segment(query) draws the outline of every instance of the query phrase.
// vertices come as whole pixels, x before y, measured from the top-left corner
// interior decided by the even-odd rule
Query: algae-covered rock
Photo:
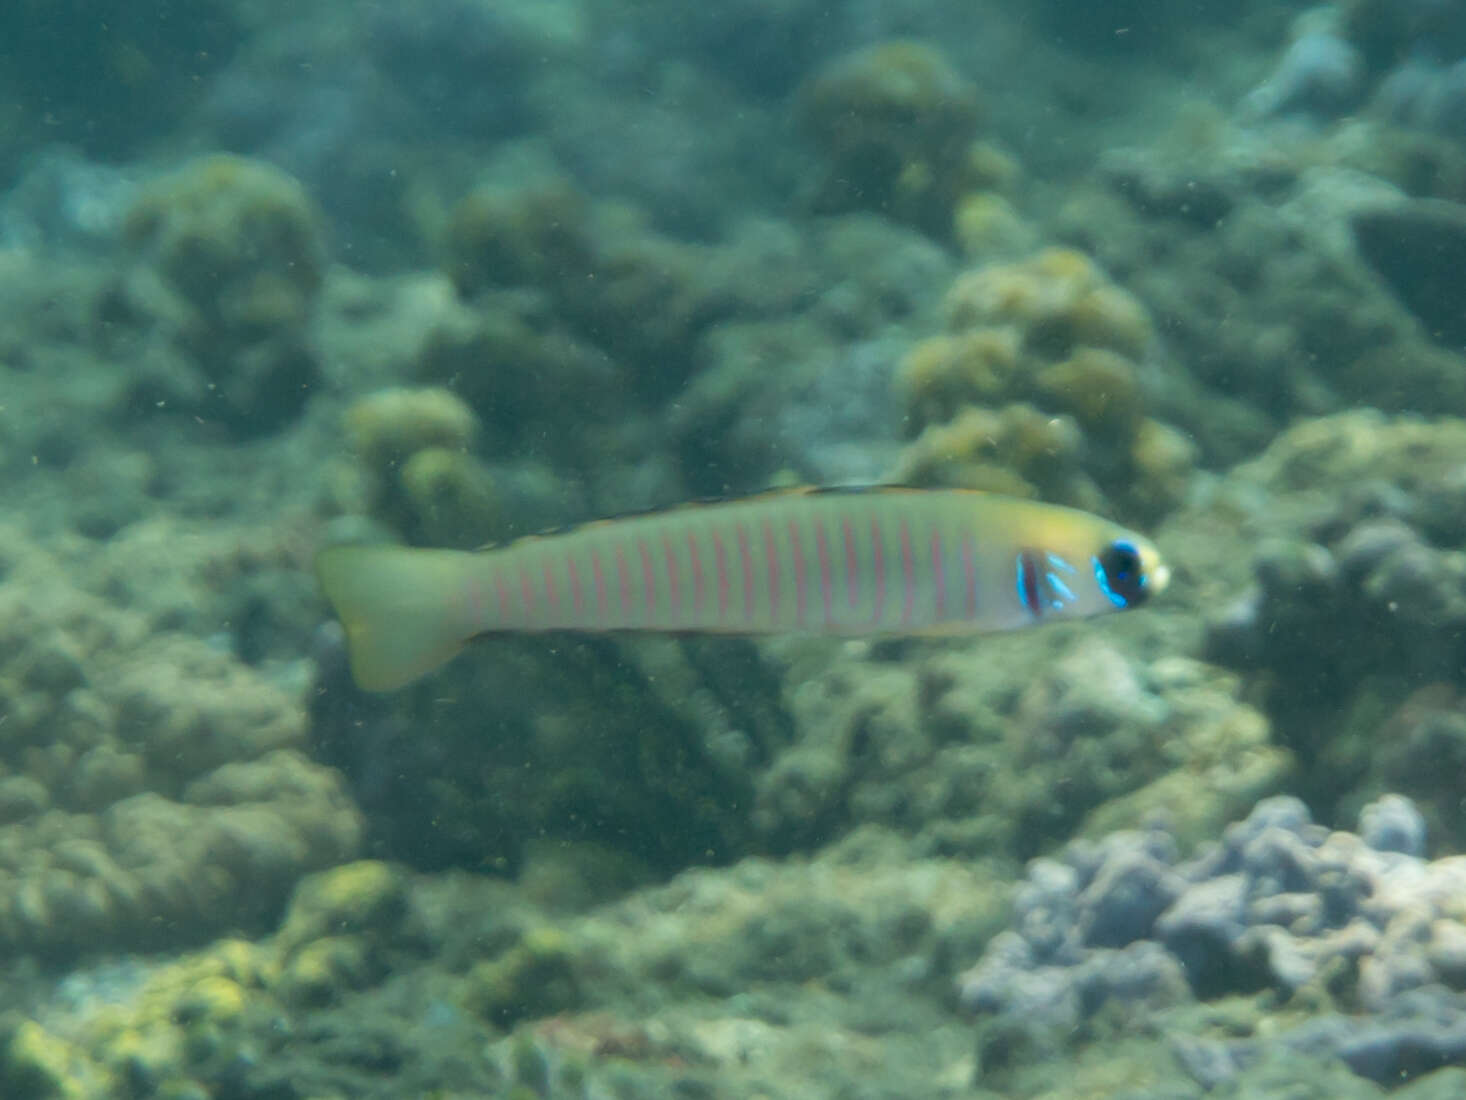
[[[324,666],[314,698],[312,733],[319,755],[343,769],[371,817],[374,830],[393,857],[420,867],[462,866],[512,872],[522,864],[527,844],[552,839],[609,841],[626,860],[659,869],[736,857],[747,845],[752,768],[788,736],[787,720],[777,707],[777,682],[770,667],[744,644],[643,638],[628,642],[592,637],[571,639],[495,638],[421,688],[391,698],[363,697],[350,686],[343,661]],[[429,739],[415,733],[429,725],[435,734]]]
[[[408,460],[412,455],[427,448],[466,449],[473,444],[479,429],[477,418],[471,409],[452,392],[441,388],[393,389],[378,392],[355,401],[345,413],[345,427],[351,445],[365,464],[377,475]]]
[[[980,188],[982,160],[971,158],[979,115],[977,90],[934,45],[910,40],[896,40],[877,44],[831,61],[798,89],[797,107],[803,127],[826,160],[828,167],[814,199],[818,208],[829,210],[878,209],[944,238],[952,232],[952,214],[963,194]]]
[[[480,422],[468,405],[449,390],[436,387],[415,389],[395,388],[377,392],[354,402],[345,413],[346,432],[357,458],[366,498],[360,504],[372,518],[413,542],[441,545],[483,545],[497,526],[499,508],[492,476],[472,452]]]
[[[617,411],[626,409],[625,396],[616,366],[603,350],[574,334],[559,315],[537,297],[508,289],[482,295],[470,306],[464,305],[442,315],[429,333],[413,370],[416,382],[437,387],[450,386],[484,425],[487,446],[504,454],[550,454],[568,463],[584,463],[589,433],[601,428]]]
[[[0,1079],[6,1094],[19,1100],[82,1100],[104,1083],[94,1066],[89,1065],[85,1056],[74,1044],[28,1019],[9,1029],[9,1034],[0,1037],[4,1049],[0,1051]]]
[[[291,903],[274,941],[287,954],[308,943],[329,935],[363,935],[386,941],[398,935],[408,911],[409,901],[405,874],[391,865],[376,860],[359,860],[313,875],[301,882],[294,892]]]
[[[245,158],[219,155],[201,159],[144,188],[125,220],[126,263],[103,307],[108,321],[149,345],[153,360],[136,386],[138,399],[180,408],[246,437],[274,431],[297,416],[319,381],[319,365],[306,331],[319,294],[326,261],[320,216],[299,183],[277,169]]]
[[[743,311],[761,319],[733,320],[711,327],[698,344],[699,369],[664,415],[674,429],[685,473],[695,493],[722,495],[739,486],[762,487],[791,477],[818,484],[872,483],[888,476],[900,447],[902,407],[892,396],[892,374],[915,329],[926,323],[953,273],[952,257],[920,233],[884,218],[859,212],[817,222],[808,239],[789,242],[790,254],[752,241],[738,259],[753,266],[765,284],[790,288],[762,309]]]
[[[479,188],[465,196],[452,210],[445,228],[448,273],[461,293],[469,298],[490,287],[534,286],[552,290],[592,272],[597,248],[588,200],[566,180],[554,179],[532,188],[519,190]]]
[[[1371,410],[1300,423],[1253,462],[1240,467],[1211,498],[1176,519],[1173,561],[1196,580],[1198,606],[1208,607],[1208,657],[1241,670],[1275,724],[1276,738],[1299,756],[1301,790],[1314,810],[1329,819],[1353,813],[1366,800],[1390,788],[1415,798],[1439,835],[1459,844],[1462,836],[1456,795],[1440,779],[1460,753],[1449,715],[1462,689],[1462,630],[1466,623],[1466,525],[1461,521],[1466,427],[1454,420],[1389,419]]]
[[[1363,404],[1430,415],[1466,412],[1466,383],[1460,355],[1460,334],[1428,273],[1461,233],[1459,212],[1452,203],[1411,201],[1404,191],[1460,202],[1460,166],[1384,125],[1361,123],[1312,148],[1256,140],[1256,136],[1216,120],[1179,131],[1147,150],[1114,150],[1103,157],[1096,177],[1077,187],[1058,217],[1058,234],[1088,251],[1145,302],[1156,327],[1166,334],[1166,352],[1153,391],[1153,416],[1186,429],[1209,464],[1233,463],[1265,446],[1271,433],[1295,416],[1328,414]],[[1439,241],[1430,243],[1434,223],[1439,223]]]
[[[578,966],[562,933],[547,927],[529,931],[516,945],[494,960],[477,964],[468,976],[468,1001],[472,1009],[499,1028],[508,1029],[520,1021],[575,1010],[582,1007],[584,998],[577,975]]]
[[[1131,295],[1109,280],[1087,256],[1070,249],[1048,249],[1022,262],[986,264],[958,277],[945,295],[946,331],[916,343],[902,363],[899,385],[911,432],[920,432],[898,465],[897,478],[907,482],[964,486],[1050,498],[1093,510],[1122,512],[1153,521],[1181,499],[1194,461],[1191,444],[1179,432],[1149,415],[1145,379],[1153,346],[1152,326],[1144,307]]]
[[[2,537],[11,568],[0,585],[0,686],[9,701],[0,752],[5,814],[0,833],[0,941],[9,949],[65,959],[90,950],[154,945],[269,919],[301,874],[351,856],[359,843],[361,822],[335,774],[299,755],[305,730],[298,702],[281,688],[208,642],[158,629],[140,611],[125,611],[75,585],[91,566],[84,557],[72,558],[70,573],[54,558],[7,530]]]
[[[13,1064],[0,1042],[0,1074],[40,1067],[49,1077],[82,1083],[78,1095],[284,1095],[307,1086],[312,1094],[382,1098],[450,1091],[480,1095],[580,1095],[614,1088],[618,1095],[654,1097],[722,1087],[789,1100],[876,1076],[891,1095],[924,1095],[936,1081],[958,1084],[969,1071],[967,1026],[940,1005],[950,980],[942,959],[971,956],[1003,918],[1006,890],[988,870],[965,861],[911,859],[895,838],[873,833],[829,856],[790,867],[754,860],[725,871],[699,871],[594,911],[549,917],[502,880],[464,874],[416,878],[372,861],[348,865],[302,881],[280,932],[255,944],[227,939],[194,954],[80,970],[71,983],[75,995],[43,997],[35,1005],[36,1032],[14,1046]]]
[[[274,749],[301,744],[304,736],[302,714],[277,690],[263,683],[244,665],[213,649],[186,637],[164,637],[151,640],[96,675],[96,690],[111,707],[118,744],[136,756],[151,789],[174,793],[183,782],[232,761],[254,759]],[[92,766],[105,767],[106,756]]]
[[[1424,824],[1408,799],[1384,798],[1363,813],[1358,834],[1316,826],[1301,801],[1282,796],[1264,800],[1190,859],[1180,860],[1176,838],[1159,822],[1069,846],[1055,859],[1034,860],[1015,896],[1011,929],[992,938],[978,963],[959,978],[959,996],[980,1022],[984,1077],[1020,1077],[1025,1059],[1004,1062],[1003,1051],[1061,1057],[1063,1049],[1098,1040],[1112,1029],[1121,1035],[1161,1028],[1176,1034],[1175,1054],[1187,1073],[1208,1091],[1234,1085],[1267,1054],[1287,1052],[1319,1058],[1337,1077],[1344,1069],[1386,1087],[1466,1058],[1457,1027],[1466,1014],[1459,970],[1436,970],[1436,960],[1455,957],[1441,942],[1456,938],[1461,883],[1466,867],[1458,856],[1428,862],[1423,858]],[[1194,997],[1209,1001],[1248,995],[1267,988],[1276,995],[1233,1017],[1231,1034],[1197,1034],[1195,1023],[1178,1025]]]
[[[401,873],[385,865],[362,860],[303,880],[277,933],[257,943],[223,938],[204,950],[110,973],[105,966],[78,979],[82,988],[94,987],[97,997],[52,1000],[42,1014],[63,1033],[77,1040],[72,1075],[88,1082],[87,1095],[141,1094],[178,1097],[215,1094],[226,1082],[273,1072],[283,1055],[279,1028],[317,1027],[309,1014],[378,985],[392,969],[415,960],[422,942],[409,921],[408,881]],[[9,1060],[0,1052],[0,1074],[36,1061],[12,1044]],[[351,1047],[363,1041],[348,1033],[340,1039]]]
[[[555,319],[582,341],[617,359],[631,380],[656,391],[682,379],[692,369],[693,342],[712,321],[729,312],[735,289],[724,286],[711,249],[666,237],[650,229],[643,217],[628,208],[592,202],[564,179],[554,178],[526,186],[476,188],[452,207],[444,232],[447,270],[465,299],[471,302],[485,291],[531,290],[548,298]]]
[[[1107,500],[1086,471],[1084,437],[1072,417],[1048,415],[1030,403],[1013,403],[996,410],[975,406],[965,408],[948,422],[931,426],[901,452],[891,479],[897,483],[977,489],[1022,497],[1042,497],[1097,512],[1106,511]]]
[[[1289,773],[1289,757],[1270,744],[1267,722],[1240,699],[1237,680],[1195,663],[1141,662],[1113,644],[1048,629],[895,663],[857,649],[824,666],[795,664],[790,672],[788,702],[795,721],[796,738],[759,776],[753,819],[764,842],[777,850],[811,844],[862,823],[877,823],[913,834],[921,851],[1028,856],[1099,822],[1135,824],[1154,811],[1175,810],[1187,840],[1201,837],[1280,784]]]
[[[1026,255],[1031,253],[1038,242],[1035,230],[1023,220],[1014,205],[1000,194],[983,191],[975,191],[962,196],[953,214],[953,237],[965,256],[972,259]]]

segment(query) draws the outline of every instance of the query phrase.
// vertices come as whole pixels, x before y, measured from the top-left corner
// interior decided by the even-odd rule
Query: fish
[[[314,562],[321,589],[344,629],[349,664],[356,684],[366,691],[394,691],[440,667],[477,637],[518,632],[666,632],[739,635],[932,636],[993,632],[1135,608],[1166,588],[1170,572],[1152,541],[1117,524],[1073,508],[971,490],[879,487],[785,490],[598,521],[477,551],[343,544],[320,549]]]

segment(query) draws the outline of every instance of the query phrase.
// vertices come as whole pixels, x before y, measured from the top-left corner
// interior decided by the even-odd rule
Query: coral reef
[[[1000,920],[1003,891],[983,870],[953,862],[899,858],[899,844],[874,834],[829,859],[787,867],[756,860],[729,872],[693,872],[641,895],[582,915],[536,908],[509,886],[476,875],[417,879],[378,861],[347,864],[301,881],[278,932],[256,944],[226,939],[201,953],[154,965],[79,972],[74,997],[45,997],[28,1017],[0,1024],[0,1080],[18,1100],[60,1095],[352,1095],[372,1098],[451,1091],[480,1095],[574,1096],[606,1092],[629,1097],[758,1093],[786,1100],[877,1075],[888,1094],[921,1095],[962,1083],[968,1040],[963,1022],[938,1007],[931,991],[943,983],[927,960],[972,951]],[[881,1058],[883,1043],[936,1057]]]
[[[888,364],[906,321],[924,316],[951,267],[951,259],[918,233],[865,214],[822,220],[806,237],[770,220],[751,220],[722,244],[694,244],[664,237],[622,205],[592,202],[562,177],[551,175],[538,185],[484,183],[453,205],[430,232],[443,241],[444,265],[461,299],[440,305],[409,371],[416,383],[452,388],[484,422],[483,454],[490,467],[539,463],[563,495],[584,492],[585,505],[549,513],[549,522],[764,485],[791,474],[818,481],[874,480],[889,470],[899,412],[890,405]],[[979,197],[971,196],[973,249],[1000,252],[1011,244],[983,242],[985,233],[1004,240],[1027,229],[1004,220],[983,229]],[[669,450],[681,474],[650,479],[658,450]],[[661,492],[626,500],[624,486],[633,480]],[[981,158],[995,178],[1006,171],[1004,159],[991,153]],[[546,514],[543,505],[527,501],[532,518]],[[670,447],[656,420],[671,424]],[[564,483],[572,470],[581,486]]]
[[[1011,1060],[1014,1042],[1060,1046],[1087,1019],[1117,1005],[1134,1026],[1188,1000],[1270,990],[1281,1004],[1312,1000],[1320,1018],[1280,1034],[1226,1041],[1187,1035],[1175,1040],[1178,1059],[1208,1090],[1233,1077],[1271,1045],[1342,1059],[1356,1073],[1387,1085],[1466,1058],[1459,1025],[1466,1016],[1466,933],[1461,922],[1466,863],[1459,857],[1425,861],[1425,823],[1409,799],[1390,795],[1364,808],[1356,835],[1315,826],[1302,802],[1288,796],[1265,800],[1214,844],[1190,860],[1179,861],[1174,837],[1161,825],[1074,844],[1057,859],[1034,861],[1015,899],[1012,929],[992,939],[979,963],[958,980],[963,1004],[984,1017],[988,1044]]]
[[[1256,451],[1289,417],[1329,413],[1361,404],[1436,414],[1466,411],[1466,376],[1429,291],[1400,294],[1387,273],[1420,254],[1408,241],[1377,247],[1374,226],[1406,224],[1429,225],[1428,211],[1409,205],[1394,185],[1344,165],[1357,161],[1381,165],[1393,140],[1368,133],[1340,137],[1334,150],[1273,145],[1212,120],[1199,122],[1166,145],[1144,151],[1118,149],[1102,158],[1097,182],[1078,188],[1059,216],[1057,234],[1089,252],[1146,303],[1156,328],[1166,334],[1159,375],[1150,390],[1152,414],[1182,428],[1199,444],[1204,461],[1225,465]],[[1414,158],[1401,149],[1402,174]]]
[[[1288,1004],[1315,998],[1340,1008],[1372,969],[1411,981],[1423,976],[1414,963],[1454,966],[1450,933],[1460,917],[1437,918],[1427,939],[1408,931],[1458,888],[1446,863],[1420,860],[1421,823],[1404,800],[1382,800],[1355,836],[1317,829],[1293,799],[1266,800],[1207,854],[1178,862],[1175,839],[1157,826],[1071,847],[1059,859],[1039,861],[1016,894],[981,861],[921,858],[890,834],[868,827],[815,857],[685,872],[666,884],[583,912],[533,904],[514,886],[475,875],[415,877],[376,861],[347,864],[301,881],[277,933],[254,944],[225,939],[203,952],[156,964],[122,963],[77,972],[69,995],[50,994],[0,1026],[0,1078],[17,1098],[99,1095],[126,1089],[161,1095],[352,1095],[370,1098],[439,1092],[572,1096],[761,1095],[783,1100],[841,1089],[886,1095],[1167,1096],[1199,1100],[1208,1088],[1266,1095],[1310,1082],[1348,1100],[1383,1096],[1372,1082],[1393,1068],[1420,1078],[1390,1094],[1420,1100],[1454,1096],[1463,1071],[1389,1057],[1449,1051],[1447,1002],[1437,1001],[1438,1023],[1403,1015],[1422,992],[1391,987],[1388,1009],[1362,1017],[1323,1014],[1316,1025],[1255,995],[1197,1002],[1163,928],[1168,904],[1218,914],[1218,927],[1251,929],[1209,947],[1224,956],[1254,939],[1308,946],[1343,912],[1375,931],[1373,952],[1349,954],[1354,940],[1328,940],[1329,952],[1361,976],[1353,987],[1324,956]],[[971,1022],[952,1012],[951,966],[981,953],[984,961],[962,980],[968,997],[986,1004],[975,1051]],[[1048,1025],[1078,1018],[1042,1059],[1033,1043]],[[1236,909],[1206,902],[1232,881],[1246,894]],[[1251,980],[1270,972],[1251,952],[1230,972]],[[1279,946],[1279,972],[1298,976]],[[563,860],[565,849],[549,845],[540,857]],[[1300,906],[1310,917],[1278,925]]]
[[[1404,0],[1395,4],[1384,0],[1344,0],[1340,7],[1343,27],[1350,38],[1358,42],[1373,65],[1381,68],[1400,62],[1423,46],[1432,54],[1446,59],[1466,55],[1466,21],[1453,5],[1435,0]]]
[[[1173,556],[1195,581],[1200,605],[1210,605],[1205,651],[1210,659],[1242,669],[1274,723],[1276,740],[1300,757],[1299,792],[1327,820],[1352,818],[1364,801],[1392,788],[1417,800],[1437,835],[1452,844],[1463,843],[1457,799],[1439,780],[1440,766],[1461,754],[1449,714],[1461,687],[1462,623],[1466,621],[1462,465],[1466,458],[1466,428],[1458,421],[1425,422],[1358,412],[1301,424],[1283,435],[1258,459],[1237,469],[1211,501],[1177,518]],[[1246,549],[1239,554],[1234,533],[1246,530]]]
[[[1083,831],[1141,822],[1151,811],[1167,810],[1190,841],[1205,837],[1283,781],[1290,759],[1268,743],[1268,727],[1257,712],[1236,700],[1237,683],[1196,662],[1172,657],[1146,664],[1115,645],[1050,629],[964,648],[910,655],[899,663],[878,649],[848,651],[837,661],[793,658],[786,680],[786,695],[795,726],[794,739],[757,777],[753,820],[764,843],[778,851],[811,845],[860,825],[875,822],[911,835],[919,851],[1026,858]]]
[[[1179,501],[1192,465],[1191,447],[1183,435],[1145,414],[1144,378],[1153,340],[1150,321],[1139,301],[1107,279],[1087,256],[1069,249],[1048,249],[1023,262],[984,265],[957,278],[945,297],[946,332],[919,342],[906,356],[899,376],[910,432],[922,432],[896,467],[898,481],[951,484],[1030,495],[1153,520]]]
[[[1306,11],[1295,22],[1292,40],[1278,62],[1274,73],[1242,101],[1245,111],[1261,116],[1304,112],[1320,120],[1336,121],[1365,106],[1369,113],[1406,126],[1456,136],[1466,111],[1466,23],[1452,4],[1428,0],[1389,3],[1378,0],[1345,0]]]
[[[1363,94],[1365,67],[1363,55],[1347,38],[1337,12],[1329,7],[1306,12],[1295,24],[1293,39],[1270,77],[1246,96],[1242,104],[1244,111],[1255,116],[1310,114],[1325,118],[1338,117],[1359,104]]]
[[[987,161],[975,149],[979,110],[976,90],[934,45],[898,39],[877,44],[828,62],[798,90],[798,111],[802,125],[828,164],[813,201],[817,209],[832,211],[859,209],[879,210],[942,238],[951,235],[953,213],[964,193],[989,189],[995,181],[982,173]]]
[[[799,81],[829,53],[831,37],[842,38],[846,13],[830,10],[814,0],[753,0],[688,11],[686,20],[674,25],[654,16],[637,29],[637,38],[651,57],[687,52],[696,65],[735,83],[739,92],[754,100],[782,100],[795,88]]]
[[[304,758],[304,713],[285,691],[205,640],[156,629],[139,610],[126,611],[78,588],[61,563],[11,530],[2,538],[7,568],[0,586],[0,694],[6,700],[0,756],[0,940],[7,948],[65,960],[100,948],[157,947],[271,919],[300,874],[350,857],[360,841],[361,821],[334,773]]]
[[[485,425],[485,449],[492,455],[535,455],[570,467],[587,465],[596,441],[608,434],[604,425],[619,412],[633,414],[621,369],[604,351],[575,334],[543,301],[521,293],[505,291],[480,296],[472,305],[457,304],[435,319],[413,369],[414,381],[431,386],[450,386]]]
[[[345,412],[345,430],[359,464],[353,470],[360,476],[359,494],[343,490],[345,510],[363,513],[412,542],[443,546],[476,546],[485,544],[497,532],[498,506],[492,476],[471,452],[480,428],[476,415],[458,396],[443,388],[392,388],[356,400]]]
[[[865,213],[823,219],[805,236],[764,226],[743,238],[727,259],[740,272],[736,285],[763,288],[733,320],[713,327],[698,341],[697,371],[666,413],[692,490],[705,495],[726,495],[730,487],[762,486],[791,478],[825,484],[873,483],[888,475],[899,452],[901,410],[892,397],[892,368],[911,341],[911,330],[924,324],[953,273],[951,256],[916,231]]]
[[[385,851],[420,868],[463,866],[513,872],[521,866],[527,845],[541,837],[581,841],[605,834],[629,863],[666,869],[734,858],[748,848],[752,769],[788,738],[788,719],[778,710],[775,673],[747,644],[666,640],[493,638],[424,687],[392,697],[364,697],[351,686],[339,639],[318,646],[319,668],[309,730],[317,754],[345,772]],[[431,725],[431,739],[416,733]]]
[[[308,339],[308,326],[323,279],[325,255],[320,218],[300,184],[271,166],[237,157],[218,155],[201,159],[142,189],[125,220],[126,259],[100,310],[113,348],[130,341],[148,346],[149,372],[134,384],[134,401],[183,410],[246,437],[279,429],[298,415],[319,379],[319,360]]]
[[[1360,209],[1349,222],[1361,255],[1437,342],[1453,348],[1466,348],[1466,324],[1461,320],[1455,302],[1443,289],[1466,260],[1466,204],[1436,199],[1419,199]]]
[[[1466,427],[1341,410],[1466,413],[1456,272],[1466,254],[1466,20],[1441,0],[1344,0],[1314,11],[1250,3],[825,4],[434,0],[343,15],[342,5],[200,4],[153,28],[120,9],[58,51],[47,6],[25,0],[0,14],[0,234],[0,678],[0,1093],[8,1097],[769,1097],[1383,1096],[1441,1100],[1466,1093],[1466,883],[1462,847],[1459,781],[1466,757]],[[986,639],[494,638],[425,685],[369,699],[352,688],[307,568],[319,544],[367,537],[465,547],[599,515],[788,482],[892,478],[1043,495],[1156,526],[1178,581],[1145,615]],[[45,132],[81,145],[31,156]],[[156,161],[126,159],[143,132]],[[181,150],[237,150],[180,164]]]
[[[242,1088],[244,1079],[260,1090],[298,1096],[307,1079],[294,1076],[301,1068],[285,1056],[278,1027],[290,1014],[316,1011],[379,984],[390,971],[421,954],[422,935],[403,875],[382,863],[357,861],[301,881],[276,934],[258,943],[224,938],[204,952],[149,966],[120,964],[77,974],[78,997],[50,999],[31,1019],[0,1029],[0,1078],[17,1099],[128,1094],[189,1097]],[[346,1069],[332,1085],[359,1093],[368,1081],[355,1067]],[[321,1067],[309,1067],[309,1077],[322,1077]]]
[[[486,289],[528,288],[548,297],[549,311],[579,337],[619,361],[628,380],[650,387],[664,387],[683,378],[690,368],[690,348],[700,332],[734,305],[727,290],[716,283],[717,266],[706,263],[703,248],[656,234],[626,207],[592,203],[566,180],[552,178],[529,187],[479,187],[460,200],[450,212],[445,233],[448,271],[468,301]]]

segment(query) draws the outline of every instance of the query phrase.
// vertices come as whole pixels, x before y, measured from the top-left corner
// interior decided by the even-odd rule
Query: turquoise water
[[[1466,1085],[1466,716],[1466,324],[1466,15],[1446,2],[937,2],[437,0],[414,4],[15,2],[0,12],[0,961],[0,1095],[19,1097],[943,1097],[1458,1096]],[[311,566],[317,548],[346,541],[470,549],[606,517],[789,486],[878,484],[991,490],[1092,511],[1155,538],[1171,584],[1134,613],[976,638],[497,634],[400,692],[360,692]],[[1039,545],[981,599],[1037,601]]]

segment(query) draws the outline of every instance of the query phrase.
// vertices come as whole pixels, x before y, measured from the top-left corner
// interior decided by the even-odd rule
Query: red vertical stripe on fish
[[[543,569],[547,605],[550,612],[558,612],[559,604],[559,596],[552,566],[552,560],[547,552],[545,559]]]
[[[792,548],[796,599],[796,624],[801,627],[805,625],[807,605],[807,588],[805,563],[798,521],[792,518],[788,521],[788,530]]]
[[[636,542],[642,570],[643,598],[643,609],[646,623],[653,623],[656,618],[656,604],[654,572],[649,548],[645,539],[638,537]]]
[[[670,620],[674,625],[681,620],[681,600],[679,570],[670,535],[665,529],[662,533],[662,542],[669,583],[669,612]]]
[[[591,560],[594,586],[596,591],[598,615],[601,625],[606,621],[608,605],[606,580],[598,548],[593,546],[591,550]]]
[[[978,586],[975,559],[975,549],[973,537],[969,534],[963,537],[962,544],[962,556],[964,575],[966,586],[966,600],[967,618],[976,619],[978,609],[977,592]]]
[[[842,537],[845,551],[847,598],[850,609],[855,609],[859,603],[858,560],[853,529],[848,516],[842,516],[841,521]]]
[[[761,525],[763,533],[769,594],[769,607],[771,622],[777,623],[780,598],[780,572],[776,545],[771,520],[765,519]]]
[[[915,597],[915,583],[913,558],[909,527],[904,516],[899,525],[899,533],[903,586],[903,598],[901,622],[903,628],[911,623]]]
[[[565,562],[571,588],[574,613],[578,620],[584,617],[584,595],[581,581],[573,554],[568,548],[565,554]]]
[[[630,624],[631,584],[629,570],[623,546],[618,543],[614,549],[614,556],[618,575],[621,624]]]
[[[718,596],[718,616],[720,622],[726,621],[729,598],[729,584],[725,546],[719,533],[715,527],[711,533],[715,554],[715,571],[717,576]]]
[[[871,533],[873,545],[873,570],[875,588],[872,624],[880,624],[884,608],[886,579],[879,515],[874,513],[871,518]]]
[[[695,531],[689,530],[687,537],[687,542],[690,559],[693,585],[693,615],[694,621],[701,614],[704,600],[704,580],[699,547]]]
[[[742,523],[735,523],[735,529],[742,572],[744,609],[744,619],[746,623],[752,622],[754,607],[753,572],[752,556],[747,532]]]
[[[510,617],[510,596],[508,586],[501,570],[496,572],[494,577],[499,613],[500,622],[508,621]]]
[[[532,617],[534,598],[531,579],[527,567],[521,564],[518,570],[524,614],[527,622]]]
[[[817,514],[814,521],[818,565],[820,580],[823,620],[827,627],[832,621],[832,583],[831,566],[824,523]]]
[[[472,620],[475,625],[481,625],[485,622],[484,615],[482,586],[479,576],[471,575],[468,581],[468,594],[472,615]]]
[[[930,542],[931,559],[934,576],[934,588],[936,619],[940,622],[946,619],[946,593],[944,556],[941,535],[938,529],[933,529]]]

